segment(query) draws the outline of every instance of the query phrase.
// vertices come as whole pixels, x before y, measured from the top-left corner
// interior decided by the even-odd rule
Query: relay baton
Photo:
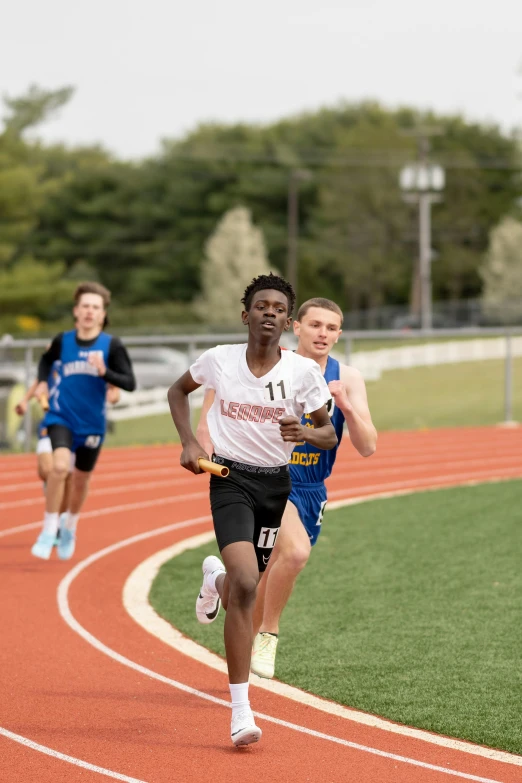
[[[224,478],[228,476],[230,472],[229,468],[223,465],[217,464],[209,460],[202,458],[198,458],[198,464],[201,469],[202,470],[216,476],[224,477]]]
[[[39,403],[43,411],[45,412],[49,410],[49,401],[47,395],[43,394],[39,396]]]

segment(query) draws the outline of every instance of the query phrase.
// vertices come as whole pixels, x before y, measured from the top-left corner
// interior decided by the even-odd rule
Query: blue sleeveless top
[[[292,453],[289,461],[291,478],[293,484],[305,483],[310,484],[316,484],[323,483],[331,474],[336,457],[338,446],[342,439],[344,420],[344,415],[335,405],[332,397],[326,405],[338,439],[338,444],[332,450],[323,450],[306,442],[297,443]],[[340,365],[338,361],[329,356],[327,360],[324,376],[326,383],[340,379]],[[305,413],[301,422],[304,426],[313,427],[310,415]]]
[[[104,435],[106,427],[106,380],[97,374],[97,369],[88,363],[88,356],[92,353],[101,353],[107,366],[111,340],[111,336],[102,331],[91,346],[83,347],[77,343],[75,330],[63,333],[62,339],[60,363],[56,362],[57,367],[52,372],[59,375],[55,379],[55,387],[49,395],[49,409],[45,417],[45,425],[62,424],[69,427],[76,435]]]

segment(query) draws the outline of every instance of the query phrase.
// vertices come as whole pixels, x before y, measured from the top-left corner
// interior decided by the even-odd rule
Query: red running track
[[[80,525],[79,544],[72,562],[40,562],[29,555],[43,509],[41,484],[35,478],[35,457],[27,455],[0,458],[1,669],[0,780],[5,783],[98,781],[112,779],[153,783],[239,780],[248,783],[264,779],[300,783],[443,783],[454,779],[519,783],[522,779],[521,757],[494,759],[371,727],[326,713],[251,686],[253,708],[268,717],[260,720],[264,738],[258,745],[237,751],[229,740],[229,709],[218,702],[228,699],[227,677],[172,649],[134,623],[122,606],[122,588],[128,576],[143,559],[176,542],[210,529],[207,476],[193,477],[178,466],[179,449],[175,446],[104,451]],[[517,429],[486,428],[381,434],[377,455],[365,461],[344,443],[329,488],[331,500],[522,476],[522,439]],[[62,585],[62,615],[56,595],[63,579],[71,583],[68,594],[69,621],[93,636],[97,649],[65,622]],[[85,565],[86,559],[113,545],[113,550]],[[150,534],[125,546],[116,545],[138,534]],[[108,657],[107,650],[124,657],[124,661]],[[172,529],[150,535],[165,525]]]

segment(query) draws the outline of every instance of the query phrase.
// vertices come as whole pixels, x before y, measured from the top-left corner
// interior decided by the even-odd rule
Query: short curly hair
[[[245,290],[241,302],[244,304],[246,312],[250,310],[253,295],[259,291],[271,289],[279,291],[286,296],[288,303],[288,316],[291,317],[295,306],[296,296],[292,285],[282,277],[270,273],[267,275],[260,275],[252,280]]]

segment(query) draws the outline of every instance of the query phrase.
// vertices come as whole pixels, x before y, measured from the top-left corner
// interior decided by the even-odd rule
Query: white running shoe
[[[207,577],[217,571],[222,573],[226,573],[222,562],[216,556],[209,556],[204,559],[202,566],[203,576],[203,583],[196,601],[196,613],[199,623],[208,624],[215,620],[219,612],[221,600],[217,590],[210,588],[207,584]]]
[[[239,714],[232,718],[231,725],[231,738],[233,743],[236,747],[248,745],[260,741],[263,732],[256,726],[253,714],[250,709],[244,709]]]
[[[250,670],[254,673],[261,677],[269,679],[273,678],[275,670],[275,660],[278,641],[278,637],[270,633],[265,632],[261,632],[256,635],[254,640]]]
[[[56,534],[42,531],[39,535],[31,550],[32,555],[40,559],[49,560],[54,544]]]

